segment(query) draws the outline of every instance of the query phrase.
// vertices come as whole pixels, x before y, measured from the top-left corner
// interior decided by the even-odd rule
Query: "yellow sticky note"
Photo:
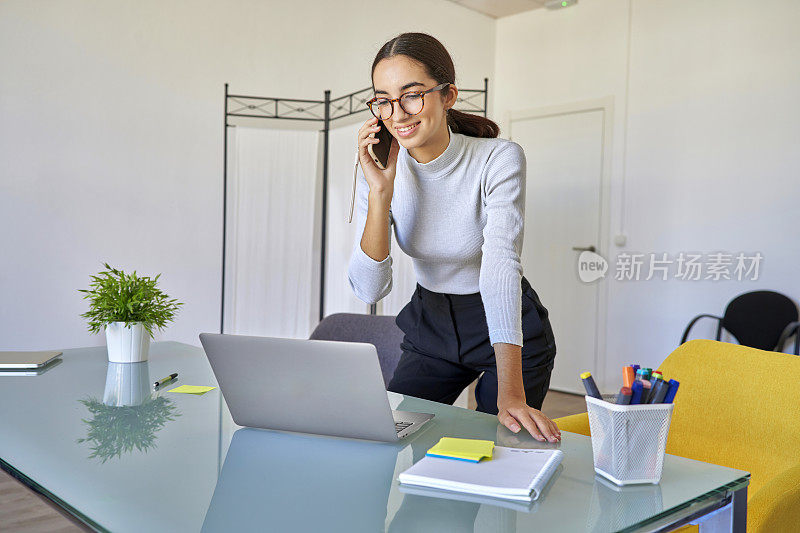
[[[427,455],[477,462],[484,458],[491,459],[495,442],[487,440],[469,439],[446,437],[442,437],[438,443],[428,450]]]
[[[181,385],[177,387],[172,389],[166,392],[185,393],[190,394],[201,395],[207,392],[216,388],[217,387],[207,386]]]

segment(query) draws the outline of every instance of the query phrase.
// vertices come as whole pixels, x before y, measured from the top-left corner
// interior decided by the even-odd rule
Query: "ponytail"
[[[448,125],[454,133],[458,133],[474,137],[479,137],[494,138],[498,137],[500,129],[496,123],[489,119],[479,115],[462,112],[451,108],[447,110],[447,121]]]

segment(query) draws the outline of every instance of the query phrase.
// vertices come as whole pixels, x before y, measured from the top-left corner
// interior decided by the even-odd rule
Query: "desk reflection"
[[[427,432],[423,430],[396,444],[250,428],[242,428],[235,431],[223,463],[201,530],[206,533],[239,530],[353,532],[473,532],[477,531],[516,532],[518,513],[534,513],[551,486],[551,482],[537,502],[524,504],[455,493],[440,493],[401,487],[395,478],[398,473],[421,459],[438,438],[440,430],[449,433],[447,425],[436,425],[436,418]],[[499,439],[497,426],[476,425],[470,438]],[[547,447],[530,439],[529,447]]]
[[[88,426],[87,437],[76,439],[78,444],[88,443],[91,450],[90,459],[99,459],[103,464],[112,458],[121,459],[123,455],[137,451],[146,452],[156,446],[156,434],[169,421],[180,415],[173,401],[167,398],[153,395],[150,390],[149,362],[127,363],[108,362],[103,401],[90,397],[78,401],[83,404],[92,416],[88,419],[81,419]]]
[[[595,475],[588,520],[587,531],[596,532],[615,531],[636,523],[663,510],[661,488],[660,484],[642,484],[622,486],[618,486],[599,475]]]
[[[383,531],[397,455],[401,447],[394,444],[344,439],[248,428],[241,428],[234,433],[202,527],[202,532],[217,532],[239,530],[290,531]]]

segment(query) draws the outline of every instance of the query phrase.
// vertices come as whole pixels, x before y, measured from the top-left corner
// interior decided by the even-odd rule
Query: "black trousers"
[[[429,291],[418,284],[410,301],[396,317],[396,324],[404,333],[401,358],[387,389],[395,392],[448,404],[452,404],[463,390],[482,373],[475,390],[478,411],[497,415],[497,368],[494,349],[490,342],[485,310],[480,293],[464,294],[451,294]],[[522,372],[527,404],[539,410],[548,389],[556,351],[554,338],[547,311],[524,275],[521,280],[522,294]]]

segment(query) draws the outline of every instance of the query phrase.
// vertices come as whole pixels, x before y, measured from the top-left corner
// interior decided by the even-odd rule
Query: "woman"
[[[556,350],[548,313],[523,274],[519,256],[522,247],[525,188],[525,155],[520,145],[497,137],[499,127],[486,118],[452,110],[458,95],[452,59],[438,39],[423,33],[404,33],[385,43],[372,63],[373,98],[368,103],[374,116],[361,126],[357,136],[360,166],[357,182],[359,239],[355,244],[348,269],[349,282],[356,296],[367,303],[376,303],[392,289],[391,224],[399,245],[413,260],[418,282],[412,299],[397,316],[396,323],[404,333],[402,355],[387,390],[450,404],[482,373],[476,388],[477,410],[498,415],[498,420],[516,434],[523,426],[536,440],[558,442],[561,436],[556,424],[539,410],[548,388]],[[381,170],[368,154],[367,145],[375,143],[379,117],[393,136],[387,169]]]

